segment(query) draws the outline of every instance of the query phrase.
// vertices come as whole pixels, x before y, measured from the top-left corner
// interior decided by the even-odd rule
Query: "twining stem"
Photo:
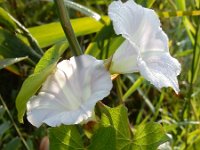
[[[82,54],[83,54],[83,53],[76,37],[71,24],[67,8],[65,7],[64,2],[63,0],[54,0],[55,3],[57,8],[58,13],[61,23],[62,27],[64,31],[70,46],[73,54],[74,56],[78,56]]]
[[[31,150],[30,149],[27,143],[23,137],[20,131],[13,118],[6,104],[0,94],[0,100],[9,117],[18,134],[23,143],[27,150]]]

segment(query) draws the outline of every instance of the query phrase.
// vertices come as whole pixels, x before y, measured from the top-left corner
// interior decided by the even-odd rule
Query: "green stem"
[[[54,0],[55,3],[57,8],[59,17],[61,22],[62,27],[68,40],[70,46],[72,50],[74,56],[78,56],[82,54],[83,54],[83,53],[76,37],[71,24],[69,16],[67,9],[64,4],[64,1],[62,0]]]
[[[189,111],[190,113],[190,109],[191,101],[190,103],[191,99],[191,96],[193,92],[193,87],[195,75],[196,74],[195,71],[196,71],[195,68],[196,70],[195,66],[196,68],[195,64],[196,56],[198,45],[198,41],[199,25],[199,21],[198,19],[197,24],[195,37],[195,41],[193,51],[193,56],[191,69],[191,73],[190,84],[186,99],[184,103],[182,113],[181,112],[182,116],[181,115],[183,121],[184,119],[184,115],[186,112],[187,110],[187,117],[189,117],[190,116]]]
[[[119,100],[119,104],[123,104],[123,97],[122,99],[123,95],[122,88],[121,89],[120,82],[120,76],[118,76],[116,80],[116,87],[117,93]]]
[[[30,149],[27,143],[23,137],[20,131],[13,118],[12,115],[9,110],[6,104],[0,94],[0,100],[3,105],[3,106],[8,114],[8,115],[10,119],[18,134],[23,143],[27,150],[31,150]]]

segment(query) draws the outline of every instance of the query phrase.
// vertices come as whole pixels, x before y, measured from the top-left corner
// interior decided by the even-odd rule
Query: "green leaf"
[[[21,57],[17,58],[9,58],[1,60],[0,58],[0,69],[2,69],[16,63],[24,60],[28,58],[29,57]]]
[[[17,97],[16,101],[16,105],[18,112],[18,118],[19,122],[23,123],[23,118],[26,108],[26,104],[29,99],[34,95],[41,86],[48,76],[54,69],[61,56],[68,46],[68,44],[63,42],[62,42],[58,44],[49,49],[44,55],[39,62],[36,67],[33,74],[28,77],[24,82]]]
[[[162,127],[159,123],[146,123],[148,124],[139,125],[136,129],[132,142],[132,149],[137,150],[156,150],[158,146],[162,144],[163,143],[167,142],[169,139]]]
[[[11,126],[9,121],[7,121],[3,123],[0,125],[0,137],[7,131],[9,130]]]
[[[22,145],[21,142],[20,138],[16,137],[14,138],[6,144],[5,145],[4,150],[19,150],[21,145]]]
[[[58,42],[66,39],[65,35],[59,22],[56,22],[52,23],[35,27],[29,28],[30,33],[35,37],[39,44],[42,48],[45,47],[52,45]],[[105,25],[100,22],[99,22],[92,18],[88,17],[83,17],[85,18],[72,19],[71,22],[76,36],[80,36],[89,34],[97,32]],[[108,23],[109,22],[109,18],[107,17],[102,17],[103,20]]]
[[[122,105],[119,106],[115,108],[107,108],[108,113],[102,115],[102,122],[104,126],[110,126],[110,125],[114,127],[116,131],[116,135],[117,139],[116,144],[117,142],[117,148],[122,149],[128,144],[129,144],[131,138],[131,134],[130,134],[128,118],[127,111],[126,107],[125,107]]]
[[[50,144],[50,150],[82,150],[84,149],[83,144],[83,140],[82,142],[81,136],[76,127],[77,126],[63,126],[65,125],[58,127],[54,128],[50,128],[49,130]]]
[[[2,8],[0,6],[0,25],[4,27],[13,32],[15,32],[17,29],[17,25],[16,24],[10,16],[8,12],[7,12]]]
[[[132,138],[128,120],[127,110],[125,106],[119,106],[115,108],[106,108],[107,110],[102,116],[102,120],[103,126],[110,126],[110,125],[114,127],[116,131],[116,135],[117,141],[116,140],[117,145],[117,149],[122,150],[155,150],[161,144],[169,140],[163,129],[161,125],[157,123],[151,123],[140,125],[136,128]]]
[[[27,56],[32,60],[35,62],[37,62],[39,60],[40,56],[32,49],[28,46],[15,35],[7,31],[0,28],[0,55],[1,55],[5,58],[25,57]]]
[[[93,136],[91,140],[91,144],[89,145],[88,150],[116,150],[116,140],[115,129],[112,127],[102,127],[97,130],[97,131]]]

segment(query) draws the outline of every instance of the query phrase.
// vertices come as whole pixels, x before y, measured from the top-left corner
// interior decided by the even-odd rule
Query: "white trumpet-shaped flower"
[[[121,46],[117,49],[113,56],[112,63],[110,69],[111,73],[130,73],[139,71],[144,77],[159,89],[163,87],[172,87],[177,94],[179,92],[179,88],[178,84],[177,77],[180,73],[181,67],[178,61],[169,54],[168,42],[168,38],[160,26],[160,22],[155,12],[151,9],[144,8],[136,4],[133,0],[129,0],[124,3],[119,0],[111,3],[109,7],[109,15],[113,23],[114,29],[117,35],[121,34],[125,39]]]
[[[112,82],[109,74],[105,68],[102,60],[98,60],[91,56],[87,55],[82,55],[77,57],[73,57],[69,60],[65,60],[59,63],[54,73],[49,76],[43,85],[38,95],[31,98],[27,104],[27,117],[29,122],[38,128],[43,122],[51,126],[58,126],[62,124],[77,124],[88,120],[92,115],[93,110],[95,105],[97,101],[101,100],[109,94],[112,87]]]

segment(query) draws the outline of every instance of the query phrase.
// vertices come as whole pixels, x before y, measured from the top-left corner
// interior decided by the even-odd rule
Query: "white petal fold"
[[[121,46],[117,49],[113,56],[113,58],[110,69],[111,73],[131,73],[139,71],[145,78],[153,84],[159,89],[163,87],[172,87],[178,94],[179,88],[177,78],[180,72],[181,67],[178,61],[169,54],[168,40],[167,36],[160,26],[161,26],[159,19],[155,12],[152,9],[144,8],[141,6],[136,4],[133,0],[129,0],[124,3],[120,0],[119,1],[115,1],[110,4],[108,13],[110,17],[113,22],[114,29],[117,35],[121,34],[125,39]]]
[[[125,42],[123,42],[117,50],[117,51],[113,56],[111,65],[110,70],[111,74],[112,72],[115,73],[130,73],[138,71],[137,64],[137,59],[138,55],[137,48],[130,44],[128,40],[125,40]]]
[[[103,61],[95,59],[94,57],[87,55],[82,55],[77,57],[73,57],[69,60],[64,60],[58,64],[55,72],[48,77],[38,95],[31,98],[27,104],[27,117],[29,122],[38,128],[42,123],[46,123],[50,126],[58,126],[62,124],[77,124],[88,120],[92,115],[93,110],[95,105],[97,101],[101,100],[109,94],[112,87],[112,82],[110,78],[110,75],[104,67]]]
[[[162,53],[164,52],[158,53],[158,52],[154,54],[143,54],[143,58],[138,59],[138,67],[141,74],[143,76],[149,81],[156,87],[160,90],[163,87],[172,87],[178,95],[179,89],[177,77],[180,73],[181,69],[180,64],[177,60],[170,56],[168,52]]]

